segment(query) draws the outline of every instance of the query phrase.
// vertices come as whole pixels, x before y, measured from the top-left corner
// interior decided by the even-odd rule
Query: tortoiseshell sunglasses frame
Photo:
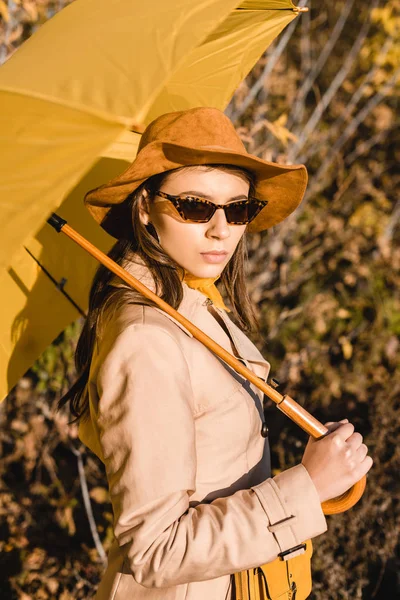
[[[182,199],[181,195],[172,195],[160,190],[158,190],[154,193],[172,202],[182,218],[187,221],[202,223],[209,222],[214,215],[216,210],[221,207],[224,211],[228,224],[235,224],[244,225],[250,223],[268,203],[268,200],[260,200],[254,197],[250,197],[246,200],[241,200],[225,204],[216,204],[204,198],[195,196],[188,196]],[[190,202],[190,198],[196,198],[196,200],[204,203],[210,206],[213,210],[209,218],[204,220],[197,220],[187,219],[184,215],[180,205],[181,202]],[[250,220],[246,220],[245,222],[229,221],[228,216],[225,209],[237,204],[244,204],[255,203],[259,205],[259,210],[254,214]]]

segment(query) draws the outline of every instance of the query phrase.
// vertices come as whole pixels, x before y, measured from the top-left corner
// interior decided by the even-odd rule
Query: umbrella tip
[[[130,124],[129,130],[135,133],[137,133],[141,134],[145,131],[146,127],[147,126],[141,123],[134,122]]]
[[[57,232],[60,232],[62,228],[67,222],[67,221],[63,219],[55,213],[53,213],[47,221],[48,223],[55,228]]]

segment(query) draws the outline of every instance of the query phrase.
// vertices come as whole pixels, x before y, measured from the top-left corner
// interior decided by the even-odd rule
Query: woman
[[[277,559],[278,555],[295,556],[304,552],[303,542],[328,530],[321,503],[346,491],[370,469],[372,461],[359,433],[347,421],[331,424],[332,434],[317,442],[310,438],[301,463],[271,478],[269,448],[262,407],[263,393],[198,341],[184,326],[100,265],[92,285],[88,318],[78,342],[76,362],[80,378],[60,404],[71,398],[71,412],[79,419],[79,438],[104,462],[113,510],[115,539],[108,556],[108,566],[97,591],[96,600],[222,600],[234,598],[233,574]],[[164,115],[149,124],[142,136],[137,157],[124,174],[85,195],[85,205],[104,229],[119,240],[108,255],[266,381],[270,366],[244,332],[258,327],[245,286],[245,233],[265,229],[287,217],[302,200],[308,176],[303,165],[281,166],[248,155],[229,119],[215,108],[196,108]],[[222,280],[233,310],[226,307],[214,282]],[[225,252],[218,257],[207,254],[214,251]],[[226,315],[231,311],[236,323]]]

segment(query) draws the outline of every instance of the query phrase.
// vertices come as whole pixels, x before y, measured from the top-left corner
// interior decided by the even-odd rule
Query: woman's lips
[[[224,261],[227,255],[227,253],[218,254],[208,253],[201,253],[201,254],[204,258],[205,261],[209,263],[220,263]]]

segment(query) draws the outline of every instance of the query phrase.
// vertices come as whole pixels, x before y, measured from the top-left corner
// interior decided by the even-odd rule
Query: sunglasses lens
[[[198,199],[191,199],[185,198],[181,200],[180,205],[185,219],[197,222],[207,222],[211,215],[212,211],[212,207]]]
[[[239,203],[227,208],[227,218],[228,222],[240,224],[246,224],[253,220],[255,216],[259,213],[262,207],[255,201],[251,201],[247,203]]]
[[[260,206],[258,202],[252,200],[249,202],[240,202],[234,203],[226,208],[226,218],[229,223],[242,224],[248,224],[259,213],[263,206]],[[213,210],[212,206],[199,199],[187,197],[180,199],[180,207],[185,219],[196,222],[207,222],[211,217]]]
[[[248,221],[249,205],[244,203],[241,205],[235,205],[231,206],[226,209],[226,213],[228,222],[237,223],[245,223]]]

